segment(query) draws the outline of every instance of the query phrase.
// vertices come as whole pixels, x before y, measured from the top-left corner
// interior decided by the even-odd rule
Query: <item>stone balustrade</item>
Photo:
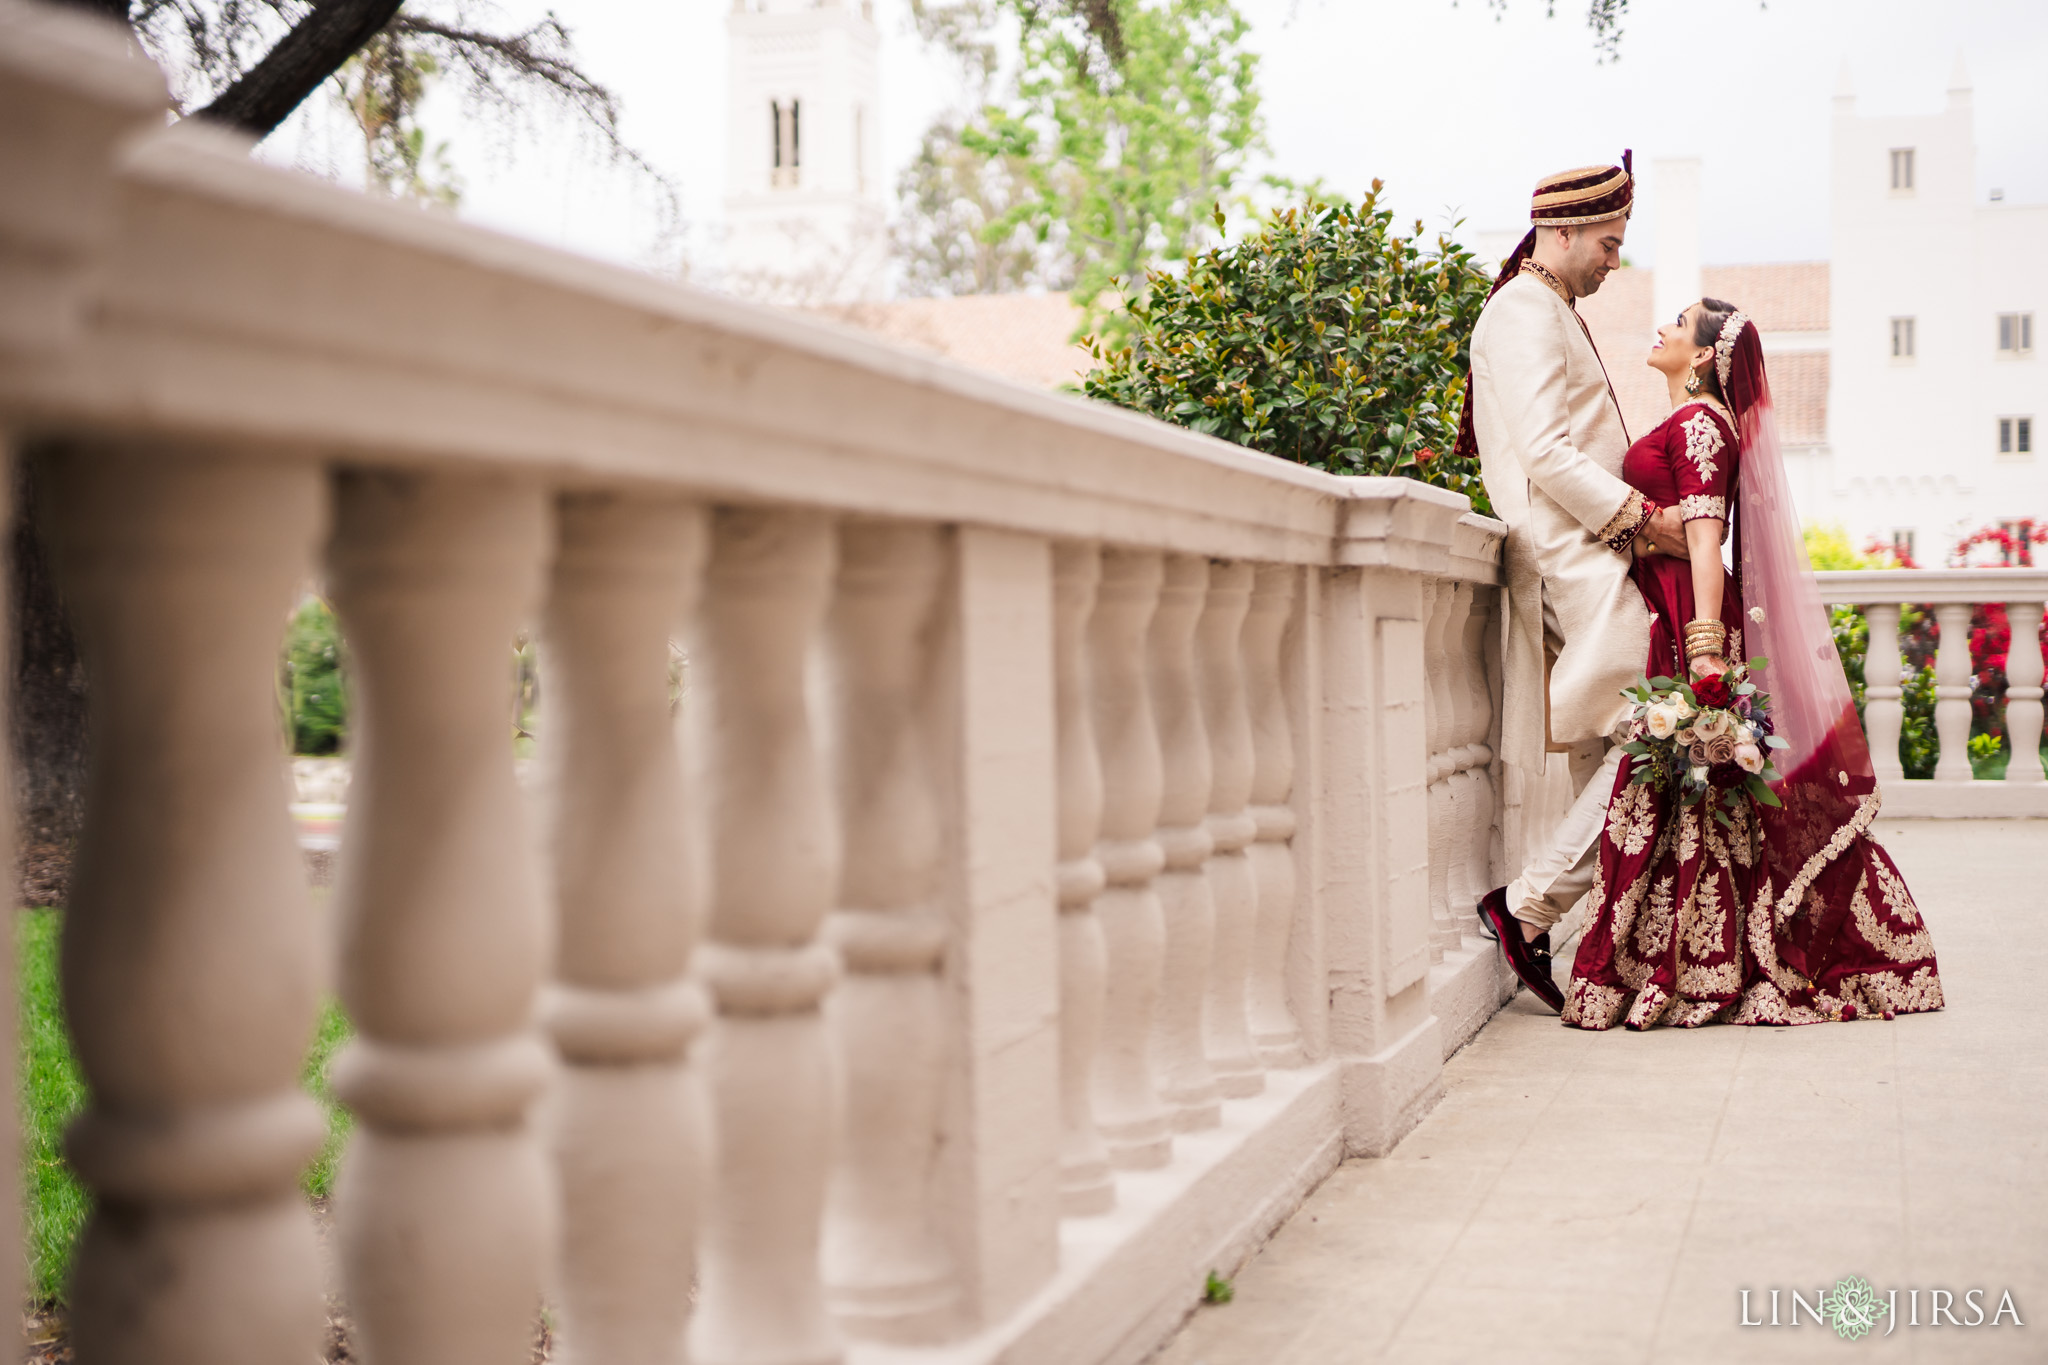
[[[77,1261],[72,1318],[81,1363],[310,1360],[321,1329],[322,1263],[297,1177],[323,1130],[297,1079],[324,984],[356,1027],[332,1080],[357,1119],[334,1201],[336,1259],[359,1358],[377,1365],[524,1361],[541,1303],[554,1305],[563,1361],[774,1365],[859,1361],[1135,1362],[1346,1154],[1383,1154],[1436,1098],[1442,1062],[1507,995],[1498,955],[1472,938],[1471,902],[1502,876],[1503,794],[1495,753],[1500,533],[1459,497],[1406,480],[1334,478],[1081,400],[1030,392],[809,323],[579,260],[257,164],[233,135],[164,121],[162,81],[89,18],[0,0],[0,426],[50,494],[46,532],[91,668],[96,761],[64,945],[67,1010],[93,1098],[68,1151],[99,1204]],[[333,944],[318,936],[294,842],[273,689],[283,614],[308,579],[322,579],[349,639],[357,696]],[[541,775],[523,790],[507,730],[507,642],[530,625],[542,643]],[[671,715],[669,644],[689,648],[680,724]]]
[[[2043,725],[2043,661],[2037,642],[2048,597],[2048,572],[2020,567],[1934,570],[1834,571],[1817,574],[1825,601],[1862,609],[1869,627],[1864,722],[1888,815],[1931,817],[2010,817],[2048,815],[2048,788],[2039,751]],[[1973,666],[1969,643],[1973,613],[1983,604],[2003,604],[2010,624],[2012,645],[2006,666],[2005,719],[2011,754],[2002,782],[1974,781],[1968,753],[1972,716]],[[1900,604],[1930,607],[1940,628],[1935,666],[1935,724],[1940,752],[1932,778],[1905,779],[1900,757],[1905,662],[1899,644]]]

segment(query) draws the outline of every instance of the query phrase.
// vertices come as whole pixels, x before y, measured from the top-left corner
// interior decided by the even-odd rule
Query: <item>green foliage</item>
[[[336,79],[345,91],[347,106],[363,137],[367,187],[378,194],[451,209],[458,204],[462,190],[449,162],[446,142],[434,144],[430,155],[425,131],[418,121],[419,106],[441,69],[436,59],[415,37],[388,28],[374,35],[344,64]]]
[[[346,740],[349,705],[344,669],[345,651],[339,627],[331,609],[319,598],[308,598],[293,615],[288,626],[282,668],[292,753],[306,755],[329,755],[341,751]]]
[[[344,1145],[353,1125],[352,1114],[335,1098],[328,1080],[328,1067],[335,1052],[353,1036],[351,1025],[336,1000],[324,1001],[316,1032],[302,1069],[301,1086],[321,1104],[326,1113],[327,1135],[321,1150],[302,1175],[301,1187],[310,1198],[329,1198]]]
[[[1443,234],[1425,251],[1419,221],[1410,237],[1395,236],[1378,181],[1359,205],[1313,201],[1272,215],[1254,235],[1190,259],[1183,273],[1150,272],[1144,297],[1127,304],[1131,344],[1090,343],[1098,365],[1083,379],[1086,394],[1303,464],[1341,474],[1406,476],[1467,495],[1480,512],[1491,512],[1476,463],[1452,455],[1469,362],[1469,342],[1490,283],[1469,252]]]
[[[1006,12],[1022,25],[1014,78],[966,118],[947,117],[934,127],[903,185],[908,217],[895,236],[913,287],[962,291],[1037,282],[1068,286],[1091,327],[1098,327],[1112,281],[1138,279],[1155,261],[1179,259],[1211,237],[1211,206],[1229,199],[1250,154],[1261,145],[1256,54],[1247,46],[1248,25],[1231,0],[968,0],[950,5],[918,4],[919,30],[959,56],[971,79],[992,83],[1000,62],[979,28]]]
[[[1830,609],[1830,625],[1838,657],[1843,665],[1860,719],[1864,708],[1867,683],[1865,669],[1869,633],[1868,622],[1861,610],[1851,606],[1835,606]]]
[[[1908,778],[1932,778],[1939,755],[1939,740],[1934,721],[1936,694],[1935,670],[1930,664],[1916,671],[1908,670],[1903,686],[1900,755],[1904,776]]]
[[[90,1197],[63,1158],[63,1133],[87,1102],[87,1087],[73,1050],[63,1013],[58,968],[63,912],[46,908],[21,911],[16,920],[23,1147],[23,1199],[29,1258],[28,1290],[37,1302],[62,1301],[75,1245],[91,1209]],[[302,1188],[312,1198],[330,1195],[342,1145],[352,1125],[351,1115],[337,1103],[327,1083],[327,1066],[335,1050],[352,1035],[349,1024],[336,1003],[326,1001],[303,1070],[302,1083],[327,1111],[328,1136],[322,1151],[302,1175]]]
[[[1856,551],[1845,529],[1839,525],[1806,525],[1802,530],[1804,546],[1812,568],[1816,571],[1879,569],[1897,567],[1890,559]]]
[[[55,909],[32,909],[17,914],[15,941],[18,974],[23,1158],[23,1198],[29,1260],[27,1289],[38,1302],[62,1297],[73,1246],[91,1209],[89,1197],[64,1160],[62,1141],[65,1128],[86,1103],[86,1087],[63,1021],[57,967],[62,914]]]
[[[1234,1285],[1211,1270],[1206,1277],[1203,1295],[1204,1302],[1214,1305],[1228,1304],[1234,1297]]]

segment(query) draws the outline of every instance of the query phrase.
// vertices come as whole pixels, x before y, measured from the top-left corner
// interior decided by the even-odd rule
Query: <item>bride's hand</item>
[[[1728,663],[1721,655],[1701,656],[1692,661],[1692,672],[1695,677],[1715,676],[1726,673],[1729,669]]]

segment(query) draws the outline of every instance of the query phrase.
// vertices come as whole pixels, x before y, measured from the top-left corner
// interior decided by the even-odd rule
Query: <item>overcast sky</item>
[[[1979,195],[2000,187],[2008,202],[2048,202],[2048,4],[2041,0],[1725,0],[1634,0],[1618,60],[1602,64],[1581,19],[1583,0],[1558,0],[1559,17],[1545,19],[1545,0],[1509,0],[1505,16],[1477,0],[1238,0],[1254,27],[1272,168],[1354,192],[1383,177],[1402,216],[1439,224],[1456,214],[1481,231],[1524,223],[1529,186],[1547,171],[1616,159],[1627,145],[1645,172],[1658,156],[1703,157],[1702,256],[1707,263],[1825,259],[1828,253],[1827,161],[1833,94],[1845,67],[1861,113],[1927,113],[1941,108],[1958,53],[1975,89]],[[621,95],[628,140],[682,183],[693,254],[715,256],[724,183],[726,0],[554,0],[591,72]],[[464,187],[463,216],[523,236],[632,264],[652,261],[654,212],[632,177],[594,163],[587,145],[548,129],[508,142],[471,123],[451,101],[428,107],[432,133],[447,139]],[[884,82],[882,133],[892,181],[934,115],[962,97],[948,65],[922,49],[908,25],[908,0],[877,0]],[[317,167],[339,163],[350,133],[333,117],[309,109],[265,149],[274,158]],[[1654,222],[1655,176],[1645,175],[1637,224]],[[1630,258],[1653,265],[1654,245],[1640,225]],[[546,8],[525,0],[505,0],[508,19]]]

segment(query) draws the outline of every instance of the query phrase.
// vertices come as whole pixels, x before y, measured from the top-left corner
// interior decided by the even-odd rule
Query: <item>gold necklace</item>
[[[1570,306],[1574,306],[1572,294],[1556,275],[1531,257],[1523,262],[1522,269],[1533,274]]]

